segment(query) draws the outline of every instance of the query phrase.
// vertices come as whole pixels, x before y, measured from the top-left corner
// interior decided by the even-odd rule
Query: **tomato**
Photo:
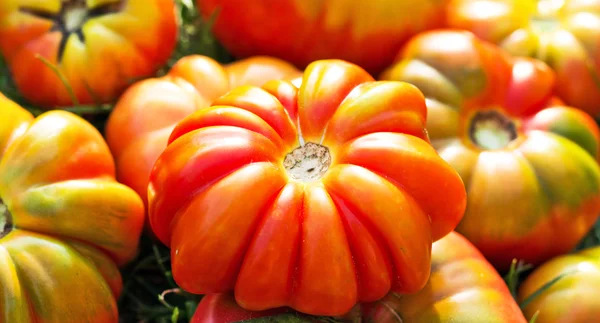
[[[287,81],[270,81],[262,87],[240,86],[215,100],[210,107],[191,114],[178,124],[171,134],[168,145],[157,161],[151,173],[148,191],[150,224],[157,237],[170,248],[174,280],[187,292],[202,294],[235,290],[236,301],[245,309],[258,310],[286,306],[307,314],[334,315],[347,312],[356,302],[378,300],[389,291],[414,292],[423,287],[429,274],[431,243],[453,230],[463,213],[466,201],[464,186],[459,176],[432,148],[425,130],[426,108],[423,96],[413,85],[400,82],[376,82],[362,67],[339,60],[321,60],[308,65],[299,88]]]
[[[600,118],[600,40],[600,0],[452,0],[448,8],[448,24],[453,27],[470,30],[483,39],[501,45],[503,49],[515,55],[535,57],[548,63],[557,73],[557,86],[559,95],[569,104],[586,111]]]
[[[262,311],[249,311],[242,308],[236,303],[234,296],[230,293],[221,293],[219,294],[211,294],[203,296],[190,322],[191,323],[227,323],[238,322],[263,317],[267,317],[276,315],[282,313],[290,312],[287,308],[279,308]]]
[[[320,1],[292,0],[254,0],[251,5],[242,5],[240,1],[232,0],[197,0],[198,8],[205,19],[214,19],[213,31],[215,35],[230,52],[239,57],[246,57],[254,55],[270,55],[282,58],[303,68],[314,60],[336,58],[345,60],[359,65],[371,72],[378,72],[391,63],[395,54],[409,37],[421,31],[442,26],[444,22],[444,11],[446,0],[425,0],[417,2],[410,0],[381,0],[359,1],[336,0]]]
[[[165,63],[175,48],[178,32],[173,0],[47,0],[41,1],[19,0],[1,0],[0,5],[0,52],[6,60],[17,87],[26,99],[34,104],[47,109],[57,106],[67,106],[73,103],[68,91],[57,73],[46,64],[54,65],[60,74],[68,81],[79,103],[86,104],[111,102],[135,79],[151,76]]]
[[[391,292],[382,300],[365,306],[365,323],[420,322],[426,323],[449,322],[526,323],[525,319],[519,307],[513,298],[504,281],[494,268],[472,244],[458,233],[453,232],[433,244],[432,253],[431,275],[427,284],[422,290],[412,295],[399,295]]]
[[[165,148],[170,134],[177,122],[198,109],[209,106],[213,100],[235,87],[248,84],[260,86],[271,79],[290,79],[301,75],[300,71],[287,62],[268,57],[254,57],[223,65],[208,57],[199,55],[190,55],[179,60],[165,76],[140,81],[131,86],[120,98],[108,119],[105,130],[107,141],[116,160],[118,180],[134,189],[146,201],[149,174],[157,158]]]
[[[547,65],[536,59],[511,57],[495,45],[480,40],[467,31],[440,30],[421,34],[410,41],[398,57],[398,61],[381,75],[381,79],[405,81],[417,86],[427,98],[428,113],[427,126],[433,145],[442,157],[456,169],[465,183],[468,199],[466,212],[456,230],[470,240],[501,271],[506,270],[514,257],[535,264],[572,249],[591,227],[600,213],[600,169],[596,161],[598,155],[599,129],[591,117],[580,110],[561,105],[554,105],[553,94],[555,75]]]
[[[118,322],[116,299],[121,293],[122,283],[118,266],[130,261],[136,254],[144,218],[143,203],[137,194],[114,179],[114,165],[108,148],[101,135],[93,126],[74,114],[57,110],[45,113],[36,118],[6,97],[0,95],[0,322],[90,322],[99,323]]]
[[[526,317],[530,318],[539,311],[536,323],[575,323],[594,322],[600,316],[600,247],[593,247],[571,254],[562,255],[548,261],[536,269],[524,280],[519,289],[518,298],[521,303],[528,302],[523,309]],[[538,295],[528,300],[534,293],[542,288],[546,284],[551,284],[549,288],[543,291]]]
[[[376,302],[358,305],[353,312],[344,315],[350,320],[353,316],[362,317],[361,322],[369,323],[418,322],[430,323],[439,322],[453,322],[526,323],[523,314],[510,293],[504,281],[476,248],[458,233],[452,232],[432,245],[431,274],[429,280],[423,289],[412,295],[400,295],[392,292]],[[228,323],[262,317],[278,317],[278,321],[286,322],[281,317],[282,313],[291,313],[286,307],[270,311],[254,312],[245,310],[237,305],[231,292],[222,294],[210,294],[203,297],[192,319],[192,323]]]

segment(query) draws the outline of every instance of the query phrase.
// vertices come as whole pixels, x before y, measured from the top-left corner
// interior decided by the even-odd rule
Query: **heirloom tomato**
[[[177,36],[177,22],[173,0],[1,0],[0,5],[0,52],[4,57],[17,87],[27,100],[46,109],[74,104],[61,76],[67,81],[80,104],[112,102],[134,79],[150,76],[167,61],[175,47]],[[54,65],[55,69],[47,65]]]
[[[400,295],[392,292],[376,302],[358,305],[343,317],[355,323],[357,317],[362,317],[360,322],[371,323],[391,323],[396,322],[413,323],[478,322],[495,323],[526,323],[525,319],[519,307],[513,298],[502,278],[476,248],[458,233],[452,232],[432,245],[431,273],[429,280],[423,289],[412,295]],[[268,311],[253,312],[245,310],[237,305],[231,293],[205,295],[201,301],[191,322],[196,323],[228,323],[262,317],[278,317],[278,321],[286,322],[282,315],[293,312],[286,308],[279,308]],[[321,321],[315,318],[315,322]]]
[[[114,165],[108,148],[101,135],[94,127],[78,116],[64,111],[48,111],[37,118],[0,94],[0,322],[77,323],[83,322],[118,323],[116,299],[121,292],[122,284],[118,266],[130,261],[136,254],[144,217],[143,204],[136,192],[114,180]]]
[[[210,107],[191,114],[178,124],[170,135],[168,146],[158,159],[152,171],[148,190],[150,223],[157,237],[171,249],[174,280],[186,291],[201,294],[235,290],[235,298],[244,309],[257,310],[286,306],[308,314],[337,315],[348,311],[357,301],[373,301],[382,297],[389,291],[414,292],[422,288],[429,275],[431,243],[454,229],[465,210],[466,193],[459,175],[431,147],[425,128],[426,110],[424,98],[415,86],[400,82],[377,82],[362,68],[341,60],[322,60],[310,64],[305,71],[299,88],[287,81],[270,81],[262,87],[240,86],[215,100]]]
[[[557,93],[570,105],[583,109],[596,117],[600,117],[600,0],[452,0],[448,7],[448,24],[452,27],[470,30],[483,39],[497,44],[510,53],[515,55],[535,57],[548,63],[557,72]]]
[[[409,37],[424,30],[443,26],[445,3],[449,0],[423,0],[416,2],[412,0],[339,0],[317,1],[295,0],[255,0],[246,5],[237,0],[196,0],[200,11],[206,19],[215,18],[213,33],[230,52],[239,57],[245,57],[253,55],[271,55],[285,59],[303,68],[314,60],[336,58],[342,59],[359,65],[371,72],[378,72],[391,63],[395,54]]]
[[[364,305],[364,323],[387,323],[398,322],[413,323],[478,322],[495,323],[527,323],[519,307],[513,298],[505,282],[495,269],[469,241],[456,232],[452,232],[432,245],[432,256],[431,275],[427,284],[421,291],[411,295],[399,295],[395,293],[390,293],[384,298],[376,302]]]
[[[189,114],[204,107],[208,107],[213,100],[235,87],[248,84],[259,86],[272,79],[290,79],[301,75],[300,71],[287,62],[275,58],[265,57],[254,57],[223,65],[209,57],[198,55],[190,55],[179,60],[165,76],[139,81],[126,90],[117,103],[108,120],[105,131],[108,144],[116,160],[118,180],[134,189],[147,202],[148,178],[153,165],[160,154],[165,148],[170,134],[176,124]]]
[[[232,293],[220,293],[218,294],[210,294],[203,296],[192,318],[190,323],[227,323],[238,322],[257,318],[275,316],[282,313],[292,313],[292,311],[287,308],[278,308],[261,311],[249,311],[242,308],[237,304]]]
[[[572,254],[562,255],[552,259],[542,265],[531,273],[519,287],[518,298],[523,305],[523,310],[527,318],[531,318],[539,310],[536,323],[575,323],[596,322],[600,316],[600,247],[593,247]],[[533,295],[547,284],[551,286],[537,295]]]
[[[600,213],[600,169],[596,161],[598,154],[599,129],[593,119],[583,111],[560,105],[552,98],[556,77],[547,65],[538,60],[524,57],[516,58],[510,56],[493,44],[480,40],[468,31],[439,30],[421,34],[411,40],[400,54],[397,62],[382,74],[381,79],[405,81],[417,86],[427,98],[428,113],[427,126],[433,145],[442,157],[458,171],[466,186],[468,198],[466,213],[456,229],[472,242],[501,272],[509,267],[514,257],[535,264],[573,248],[592,226]]]

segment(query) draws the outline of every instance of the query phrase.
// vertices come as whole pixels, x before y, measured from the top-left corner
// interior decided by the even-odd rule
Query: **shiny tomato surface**
[[[600,117],[600,0],[452,0],[448,6],[448,26],[470,30],[485,40],[494,42],[513,55],[528,56],[542,60],[551,66],[557,73],[557,85],[558,93],[568,104],[584,110],[596,117]]]
[[[441,156],[459,172],[469,193],[466,213],[456,230],[469,239],[501,272],[509,267],[513,258],[536,264],[572,249],[591,227],[600,213],[600,169],[597,162],[599,145],[599,129],[593,119],[581,110],[561,105],[553,98],[556,76],[547,65],[536,59],[511,57],[494,44],[482,41],[467,31],[440,30],[422,34],[412,39],[398,57],[397,62],[382,74],[381,79],[405,81],[417,86],[426,95],[428,111],[427,127],[432,143]]]
[[[253,57],[222,65],[209,57],[198,55],[191,55],[182,58],[172,67],[168,74],[162,77],[146,79],[135,83],[121,96],[108,119],[105,130],[107,141],[116,160],[118,181],[132,187],[146,202],[149,174],[157,158],[166,147],[169,136],[176,124],[194,111],[210,106],[211,102],[231,89],[243,85],[253,85],[260,86],[272,79],[291,79],[300,76],[301,72],[285,61],[268,57]]]
[[[174,1],[169,0],[1,0],[0,5],[0,53],[5,58],[16,85],[25,98],[39,107],[48,109],[58,106],[69,106],[74,103],[60,76],[67,81],[80,104],[87,104],[111,102],[136,79],[150,76],[167,61],[175,47],[178,33]]]
[[[34,118],[30,113],[0,94],[0,322],[79,323],[83,322],[102,323],[118,323],[117,300],[121,292],[122,282],[118,267],[135,257],[144,218],[143,202],[134,191],[116,182],[114,164],[109,149],[98,131],[83,119],[69,112],[51,111]]]
[[[149,217],[152,228],[159,239],[171,248],[173,278],[186,291],[202,294],[234,290],[236,300],[244,309],[257,310],[286,306],[309,314],[338,315],[347,312],[358,302],[378,300],[391,290],[403,293],[416,292],[424,286],[429,276],[431,244],[455,228],[464,211],[466,199],[464,186],[458,174],[434,150],[425,131],[426,109],[424,97],[414,86],[400,82],[377,82],[360,67],[340,60],[323,60],[312,63],[305,71],[299,88],[287,81],[270,81],[262,87],[240,86],[215,100],[210,107],[191,114],[177,125],[170,136],[168,146],[158,159],[151,173],[149,188]]]
[[[533,271],[521,285],[519,289],[518,298],[521,303],[528,301],[523,310],[527,318],[531,318],[538,311],[537,323],[576,323],[595,322],[600,316],[600,246],[596,246],[575,253],[562,255],[548,261]],[[538,296],[533,295],[547,284],[551,284],[550,288],[543,290]]]
[[[254,55],[270,55],[287,60],[303,68],[313,61],[320,59],[342,59],[359,65],[375,74],[391,63],[396,53],[407,39],[420,31],[443,26],[444,22],[444,10],[447,0],[423,0],[419,1],[407,0],[329,0],[325,1],[303,0],[256,0],[249,2],[234,0],[197,0],[198,7],[204,18],[208,19],[215,18],[213,29],[215,35],[231,53],[238,57],[246,57]]]
[[[477,323],[481,322],[492,323],[523,323],[527,322],[503,279],[494,268],[470,242],[458,233],[452,232],[432,245],[432,254],[431,275],[427,284],[421,291],[411,295],[402,295],[391,293],[377,302],[363,306],[365,311],[363,323],[394,323],[398,322],[413,323],[431,323],[464,322]]]
[[[382,299],[372,303],[358,305],[350,312],[344,315],[345,322],[386,323],[445,323],[449,322],[492,323],[526,323],[522,312],[510,293],[503,279],[476,248],[458,233],[452,232],[432,245],[431,275],[428,282],[423,289],[416,293],[408,295],[390,293]],[[210,294],[203,297],[190,323],[228,323],[262,317],[274,318],[270,322],[294,322],[290,319],[286,319],[284,315],[294,313],[285,307],[268,311],[252,312],[239,307],[231,293]],[[315,317],[313,322],[328,322]]]

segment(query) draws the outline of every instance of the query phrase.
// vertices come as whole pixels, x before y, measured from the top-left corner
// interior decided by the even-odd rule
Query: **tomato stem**
[[[302,182],[310,182],[318,180],[326,173],[331,163],[331,156],[328,148],[319,144],[309,142],[295,149],[286,155],[283,164],[289,176],[292,178]]]
[[[518,135],[515,123],[508,117],[504,114],[496,110],[486,110],[477,112],[471,120],[469,131],[469,135],[472,142],[479,147],[485,150],[491,150],[502,149],[509,145],[512,141],[516,139]]]
[[[12,216],[5,203],[0,198],[0,238],[4,237],[5,236],[12,231],[13,225]]]

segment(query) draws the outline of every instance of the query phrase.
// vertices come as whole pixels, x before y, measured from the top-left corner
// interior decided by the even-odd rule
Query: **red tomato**
[[[423,287],[429,275],[431,243],[453,230],[463,214],[466,200],[464,186],[458,175],[431,147],[424,127],[426,107],[423,96],[414,86],[400,82],[375,82],[367,72],[355,65],[337,59],[313,62],[304,73],[300,89],[287,81],[272,81],[261,87],[239,86],[213,102],[211,107],[193,113],[178,124],[171,134],[168,146],[158,159],[150,176],[149,193],[149,219],[156,236],[171,248],[174,280],[186,291],[202,294],[234,290],[237,301],[245,309],[260,310],[286,305],[309,314],[335,315],[347,312],[357,301],[372,301],[383,297],[388,291],[415,292]]]
[[[452,232],[432,245],[432,255],[431,274],[428,282],[423,289],[416,293],[408,295],[400,295],[392,292],[376,302],[358,305],[350,312],[341,317],[346,322],[387,323],[407,322],[414,323],[478,322],[495,323],[526,323],[522,312],[510,293],[504,281],[476,248],[458,233]],[[190,323],[229,323],[263,317],[270,317],[272,322],[287,322],[281,314],[296,314],[287,308],[279,308],[269,311],[254,312],[246,310],[237,305],[232,293],[206,295],[201,301]],[[305,321],[312,319],[316,322],[329,322],[308,316]]]
[[[270,55],[282,58],[303,68],[314,60],[336,58],[358,64],[369,71],[376,73],[392,62],[394,55],[408,38],[421,31],[442,26],[444,22],[444,11],[446,0],[371,0],[367,1],[355,0],[336,0],[318,1],[296,0],[254,0],[248,3],[237,0],[196,0],[203,17],[209,19],[214,16],[215,20],[213,30],[216,36],[230,52],[239,57],[246,57],[256,55]]]

